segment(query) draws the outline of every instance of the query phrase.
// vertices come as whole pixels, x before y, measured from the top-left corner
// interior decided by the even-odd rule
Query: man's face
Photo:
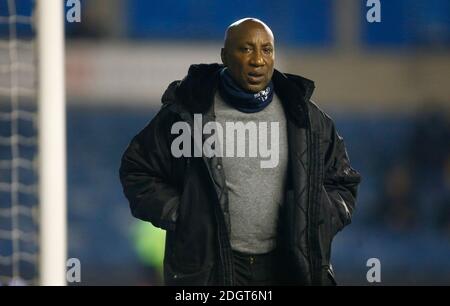
[[[274,68],[274,61],[275,57],[274,48],[274,40],[272,35],[267,31],[265,27],[258,23],[252,22],[245,22],[232,32],[222,52],[222,61],[227,66],[232,77],[244,90],[255,93],[260,91],[266,88],[272,77]]]

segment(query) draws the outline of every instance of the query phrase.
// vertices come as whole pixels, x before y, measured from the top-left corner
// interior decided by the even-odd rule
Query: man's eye
[[[247,47],[243,47],[242,49],[241,47],[241,51],[247,53],[248,53],[252,50],[251,49]]]
[[[267,54],[270,54],[274,51],[270,48],[266,48],[262,50]]]

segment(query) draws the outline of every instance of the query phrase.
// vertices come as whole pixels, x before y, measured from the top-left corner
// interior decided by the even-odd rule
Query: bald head
[[[241,88],[247,91],[255,93],[265,89],[272,78],[274,67],[275,54],[273,33],[267,25],[258,19],[252,18],[245,18],[235,22],[228,27],[225,34],[224,46],[221,51],[221,56],[223,64],[228,68],[228,71],[232,77]]]
[[[243,18],[229,25],[225,33],[224,42],[224,48],[226,48],[229,44],[234,42],[239,36],[246,33],[250,30],[254,29],[258,29],[265,32],[272,38],[272,42],[274,42],[274,38],[273,34],[271,30],[265,23],[258,19],[254,18]]]

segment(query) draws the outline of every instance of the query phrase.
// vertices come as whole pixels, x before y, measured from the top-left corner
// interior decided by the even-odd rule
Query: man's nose
[[[263,66],[264,64],[264,60],[262,55],[260,51],[258,50],[256,50],[252,55],[250,59],[250,64],[254,66]]]

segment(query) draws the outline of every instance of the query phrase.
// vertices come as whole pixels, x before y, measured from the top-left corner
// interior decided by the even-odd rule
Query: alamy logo
[[[193,132],[191,126],[186,122],[181,121],[174,123],[171,129],[171,133],[180,135],[174,139],[171,145],[171,151],[173,156],[177,158],[182,157],[192,157],[192,150],[194,157],[213,157],[261,157],[260,168],[273,168],[277,166],[279,162],[279,122],[270,122],[270,130],[267,122],[248,122],[244,124],[243,122],[226,122],[224,127],[218,122],[207,122],[203,127],[203,118],[201,114],[194,114]],[[211,135],[206,139],[203,143],[203,135]],[[269,144],[269,133],[270,135],[270,147]],[[223,144],[226,146],[224,151]],[[192,138],[193,140],[193,149],[192,146]]]
[[[69,258],[66,263],[66,267],[68,268],[66,272],[66,281],[69,283],[77,282],[81,282],[81,264],[79,259],[77,258]]]
[[[378,23],[381,22],[381,5],[380,0],[367,0],[366,5],[366,7],[370,7],[366,14],[366,20],[370,23],[374,23],[374,22]]]
[[[377,283],[381,282],[381,264],[379,259],[377,258],[369,258],[367,261],[366,266],[371,268],[367,271],[366,277],[367,281],[371,283],[377,282]]]
[[[78,23],[81,22],[81,5],[80,0],[67,0],[66,5],[66,7],[70,7],[69,8],[66,14],[66,19],[69,23],[78,22]]]

